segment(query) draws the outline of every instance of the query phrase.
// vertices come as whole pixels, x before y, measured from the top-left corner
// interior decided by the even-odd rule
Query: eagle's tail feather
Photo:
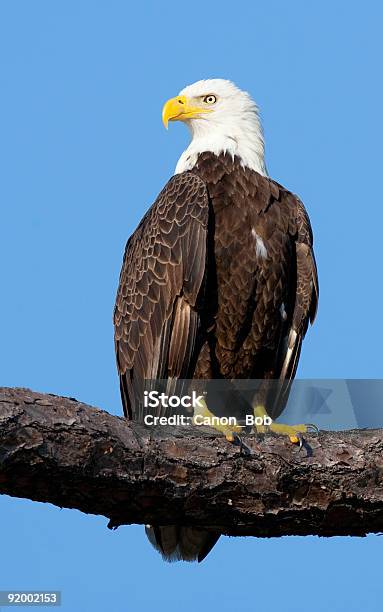
[[[166,561],[170,562],[182,560],[185,561],[196,561],[201,562],[209,553],[219,538],[220,534],[192,527],[188,527],[175,525],[161,526],[155,526],[147,525],[145,528],[146,534],[150,542]]]

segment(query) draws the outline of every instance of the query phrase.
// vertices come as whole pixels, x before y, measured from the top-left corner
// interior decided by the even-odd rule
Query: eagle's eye
[[[215,104],[217,100],[216,96],[212,94],[208,94],[210,95],[206,95],[203,99],[204,102],[208,104]]]

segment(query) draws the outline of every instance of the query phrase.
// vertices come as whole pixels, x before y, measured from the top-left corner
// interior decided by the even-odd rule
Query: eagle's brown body
[[[227,378],[292,379],[295,374],[301,346],[309,321],[314,319],[317,305],[318,287],[310,224],[304,207],[297,197],[273,181],[241,165],[240,161],[223,154],[218,156],[208,152],[200,155],[194,168],[171,179],[129,240],[126,248],[114,315],[116,351],[125,416],[142,421],[144,414],[142,400],[145,379]],[[279,403],[271,416],[277,416],[284,407]]]
[[[234,161],[229,156],[206,153],[201,155],[194,170],[177,175],[170,180],[127,243],[114,315],[116,351],[126,417],[143,419],[139,409],[145,379],[176,377],[187,378],[266,378],[293,377],[302,341],[310,318],[314,319],[317,302],[317,283],[310,224],[302,202],[283,187]]]

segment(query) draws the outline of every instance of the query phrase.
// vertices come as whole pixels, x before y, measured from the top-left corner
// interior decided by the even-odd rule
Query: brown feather
[[[167,378],[174,371],[190,377],[189,365],[193,360],[198,317],[190,315],[190,308],[196,303],[205,273],[208,209],[208,199],[206,187],[201,179],[191,173],[184,173],[171,179],[129,240],[126,247],[114,313],[116,351],[120,377],[131,382],[120,386],[124,389],[123,398],[125,414],[131,414],[133,418],[141,420],[144,415],[142,410],[143,394],[146,379]],[[182,294],[183,314],[175,308]],[[189,254],[191,237],[193,241],[193,257]],[[132,308],[128,313],[126,304],[132,304]]]

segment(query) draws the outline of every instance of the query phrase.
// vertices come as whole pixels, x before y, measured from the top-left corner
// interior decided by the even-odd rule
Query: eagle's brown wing
[[[295,274],[290,289],[289,301],[292,308],[292,315],[288,318],[284,327],[279,350],[277,354],[277,362],[275,372],[281,383],[271,415],[274,418],[278,417],[283,410],[287,401],[291,383],[294,378],[298,364],[303,339],[306,333],[309,322],[313,323],[316,315],[319,293],[317,271],[313,248],[313,237],[309,218],[302,202],[297,196],[287,192],[287,197],[290,210],[290,224],[289,231],[294,248],[295,260]]]
[[[208,213],[208,196],[205,184],[199,177],[189,171],[175,176],[169,181],[128,242],[125,251],[114,313],[116,355],[125,416],[138,420],[143,420],[143,396],[145,380],[187,378],[192,376],[192,368],[196,358],[199,315],[196,307],[205,274]]]

